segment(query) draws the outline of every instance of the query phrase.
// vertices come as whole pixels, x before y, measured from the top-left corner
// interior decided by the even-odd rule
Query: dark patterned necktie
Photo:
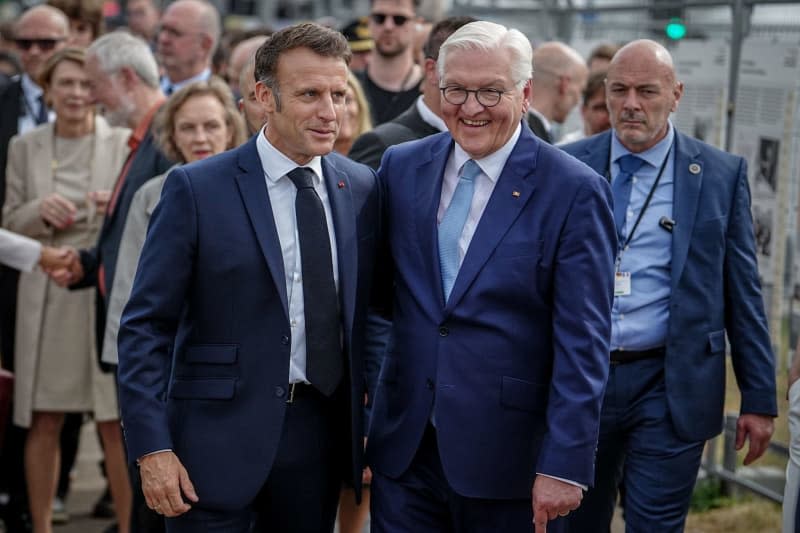
[[[298,167],[287,175],[297,188],[295,204],[297,225],[300,244],[306,338],[306,375],[310,383],[326,396],[330,396],[336,389],[342,377],[343,369],[338,301],[333,274],[331,246],[325,212],[322,202],[313,186],[314,172],[306,167]]]

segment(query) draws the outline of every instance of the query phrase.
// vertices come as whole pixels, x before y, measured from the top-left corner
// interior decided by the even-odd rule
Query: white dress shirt
[[[257,149],[264,173],[273,215],[280,243],[284,267],[291,335],[291,345],[289,375],[289,383],[301,382],[308,383],[306,375],[306,341],[301,259],[295,211],[295,201],[297,190],[287,174],[299,166],[276,148],[266,138],[263,128],[257,139]],[[334,281],[338,290],[338,257],[331,208],[326,187],[322,177],[321,157],[317,156],[303,166],[315,171],[314,188],[323,203],[330,238]]]
[[[417,110],[424,121],[441,132],[446,131],[447,129],[446,123],[428,107],[424,100],[422,95],[420,95],[415,103]]]

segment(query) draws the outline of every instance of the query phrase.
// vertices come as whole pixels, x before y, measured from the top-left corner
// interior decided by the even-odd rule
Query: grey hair
[[[115,31],[97,39],[87,48],[87,55],[96,57],[101,68],[105,73],[111,75],[126,67],[131,68],[142,81],[146,85],[152,88],[159,88],[158,66],[151,50],[145,41],[125,31]]]
[[[498,49],[505,49],[510,52],[511,62],[511,77],[518,89],[522,88],[532,76],[532,48],[530,42],[519,30],[506,28],[502,25],[486,21],[477,21],[465,25],[454,32],[441,46],[437,63],[437,69],[440,79],[444,78],[447,58],[451,52],[458,50],[471,50],[490,51]]]

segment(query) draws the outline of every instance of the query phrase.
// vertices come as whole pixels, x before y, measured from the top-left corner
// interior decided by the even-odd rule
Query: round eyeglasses
[[[508,92],[496,89],[488,88],[484,88],[472,90],[457,86],[447,86],[439,88],[445,100],[452,105],[463,105],[467,100],[470,93],[474,94],[478,103],[485,107],[491,107],[495,106],[500,102],[502,95]]]

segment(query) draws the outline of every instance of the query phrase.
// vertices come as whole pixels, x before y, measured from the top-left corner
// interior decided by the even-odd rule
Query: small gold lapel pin
[[[340,189],[344,189],[345,187],[345,182],[343,181],[339,181],[338,184],[338,188]]]
[[[513,191],[512,194],[513,197],[518,198],[520,197],[521,193],[518,191]]]
[[[701,169],[700,165],[696,163],[693,163],[689,165],[689,172],[692,174],[696,175],[700,173]]]

